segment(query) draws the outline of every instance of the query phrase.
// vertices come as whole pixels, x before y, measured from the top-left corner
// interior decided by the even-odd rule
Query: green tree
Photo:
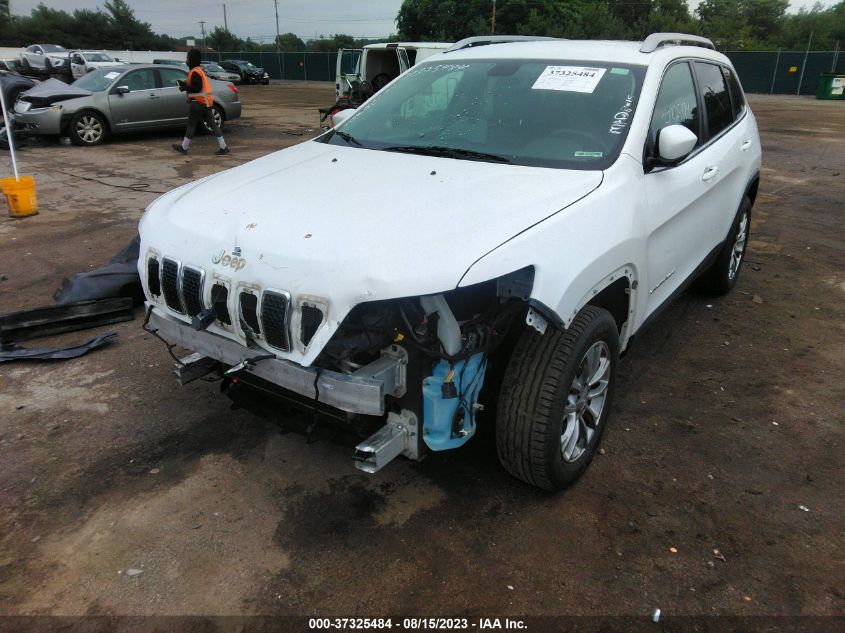
[[[223,28],[217,26],[206,36],[207,46],[219,51],[239,51],[242,46],[242,40],[229,31]]]
[[[278,36],[276,40],[276,44],[279,50],[289,52],[300,52],[306,50],[306,45],[304,41],[293,33],[285,33]]]

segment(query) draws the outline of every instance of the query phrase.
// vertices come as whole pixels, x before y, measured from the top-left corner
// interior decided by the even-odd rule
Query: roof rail
[[[692,45],[715,50],[715,47],[710,39],[694,35],[678,33],[653,33],[647,37],[641,46],[639,51],[643,53],[650,53],[665,45]]]
[[[462,39],[454,44],[444,52],[446,53],[473,47],[493,44],[515,42],[543,41],[550,40],[559,40],[562,38],[558,38],[539,36],[527,36],[505,35],[499,36],[490,35],[486,36],[475,36]]]

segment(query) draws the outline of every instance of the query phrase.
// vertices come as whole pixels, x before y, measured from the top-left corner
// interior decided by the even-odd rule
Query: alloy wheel
[[[103,127],[101,122],[95,117],[91,115],[85,115],[79,119],[76,125],[76,130],[79,137],[85,144],[94,144],[101,140],[103,133]]]
[[[607,398],[611,371],[610,349],[604,341],[598,340],[588,349],[581,359],[570,387],[564,412],[564,421],[563,432],[560,439],[560,449],[564,461],[571,463],[576,461],[585,453],[599,425]]]
[[[743,213],[738,227],[736,236],[732,251],[728,272],[728,277],[731,281],[735,277],[739,270],[744,253],[748,234],[748,223],[749,217],[747,212]]]

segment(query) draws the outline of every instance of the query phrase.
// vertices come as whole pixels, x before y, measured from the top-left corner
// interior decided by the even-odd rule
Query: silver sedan
[[[51,79],[22,94],[15,105],[16,120],[32,135],[66,135],[77,145],[99,145],[110,135],[139,130],[184,126],[187,122],[188,110],[185,93],[179,90],[178,81],[186,81],[187,73],[179,68],[150,64],[105,68],[88,73],[70,85]],[[232,83],[210,80],[214,101],[214,115],[221,127],[227,121],[241,117],[241,107],[237,89]]]

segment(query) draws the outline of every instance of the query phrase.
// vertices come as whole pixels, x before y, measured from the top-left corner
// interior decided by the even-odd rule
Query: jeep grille
[[[179,313],[184,313],[179,293],[179,283],[178,279],[179,265],[176,261],[168,258],[164,258],[162,264],[161,281],[161,285],[166,303],[169,308]]]
[[[270,345],[284,351],[290,351],[289,328],[289,310],[290,298],[285,294],[274,291],[265,291],[263,295],[261,315],[261,321],[266,342]]]

